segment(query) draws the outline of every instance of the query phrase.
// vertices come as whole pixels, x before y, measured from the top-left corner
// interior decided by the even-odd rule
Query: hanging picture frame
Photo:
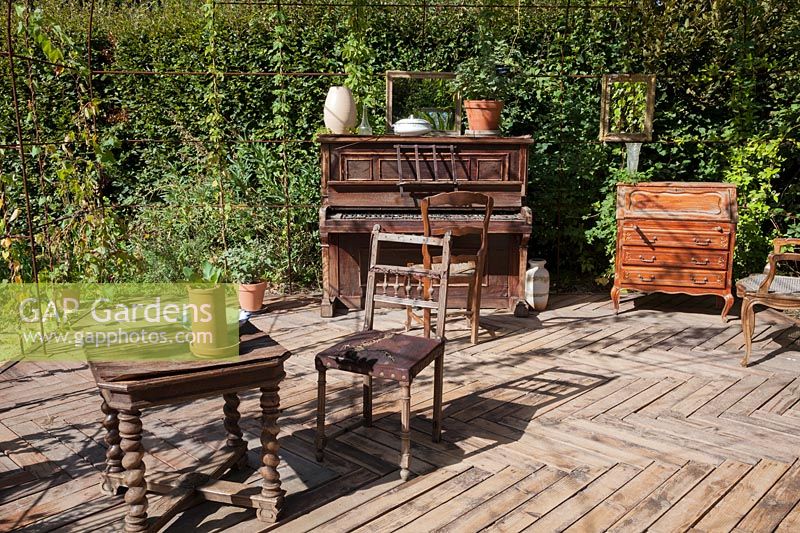
[[[655,75],[645,74],[611,74],[602,76],[601,87],[600,140],[606,142],[647,142],[652,141],[653,121],[655,102]]]

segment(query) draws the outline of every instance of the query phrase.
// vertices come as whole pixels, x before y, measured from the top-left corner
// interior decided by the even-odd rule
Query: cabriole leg
[[[734,303],[734,298],[732,294],[726,294],[723,296],[724,300],[724,306],[721,315],[721,319],[724,324],[726,321],[727,315]]]
[[[619,313],[620,292],[620,288],[615,285],[612,288],[610,294],[615,314]]]
[[[747,298],[745,298],[742,304],[741,317],[743,334],[745,345],[745,355],[741,362],[741,366],[747,367],[751,353],[752,347],[752,339],[754,331],[755,322],[754,315],[754,302]]]

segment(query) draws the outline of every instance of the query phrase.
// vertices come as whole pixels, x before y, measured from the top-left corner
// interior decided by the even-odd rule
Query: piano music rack
[[[431,155],[431,161],[433,165],[433,172],[434,182],[440,182],[437,154],[443,152],[449,152],[449,156],[451,164],[450,182],[453,184],[454,190],[458,190],[458,185],[456,177],[456,148],[453,144],[447,145],[442,145],[396,144],[397,164],[399,178],[398,183],[401,194],[403,191],[403,186],[420,181],[421,172],[420,163],[420,152],[423,156],[430,152]],[[413,149],[415,174],[413,181],[408,181],[404,178],[403,167],[403,154],[411,151]]]

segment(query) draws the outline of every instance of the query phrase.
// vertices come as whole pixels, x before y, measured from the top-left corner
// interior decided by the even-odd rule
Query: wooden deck
[[[255,322],[294,352],[282,391],[281,475],[287,494],[286,517],[271,528],[257,521],[253,511],[207,503],[190,508],[172,522],[168,531],[429,531],[602,531],[800,531],[800,328],[773,311],[758,312],[752,368],[739,368],[743,342],[738,318],[722,325],[712,298],[654,295],[624,299],[620,316],[613,316],[607,296],[581,294],[556,297],[548,311],[520,320],[506,313],[489,313],[484,322],[498,329],[495,339],[483,332],[480,345],[470,346],[465,320],[450,321],[445,369],[444,440],[438,445],[429,441],[432,367],[423,372],[413,389],[413,480],[402,484],[398,475],[399,426],[394,387],[377,385],[374,428],[360,427],[360,389],[348,375],[329,371],[329,434],[333,435],[324,464],[313,459],[316,384],[312,356],[335,338],[360,327],[360,314],[320,320],[316,300],[293,299],[280,302]],[[68,364],[36,365],[25,362],[0,375],[0,530],[119,531],[124,510],[121,499],[103,496],[97,488],[104,458],[98,396],[87,368]],[[222,445],[221,398],[146,411],[143,418],[148,471],[189,469]],[[256,395],[246,395],[242,401],[243,425],[250,447],[249,465],[258,465],[259,427]],[[403,314],[393,310],[379,315],[380,326],[400,326]],[[259,482],[252,467],[229,478]]]

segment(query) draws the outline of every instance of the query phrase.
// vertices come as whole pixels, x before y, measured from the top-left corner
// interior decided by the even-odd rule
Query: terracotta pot
[[[329,89],[324,106],[324,120],[325,126],[335,134],[342,134],[346,133],[356,125],[356,105],[351,91],[347,87],[341,86],[333,86]]]
[[[240,284],[238,293],[239,303],[241,308],[246,311],[253,312],[261,310],[266,287],[266,281],[253,284]]]
[[[498,130],[500,123],[500,117],[503,107],[503,102],[498,100],[465,100],[463,106],[466,113],[469,125],[469,129],[473,131],[483,131]]]

